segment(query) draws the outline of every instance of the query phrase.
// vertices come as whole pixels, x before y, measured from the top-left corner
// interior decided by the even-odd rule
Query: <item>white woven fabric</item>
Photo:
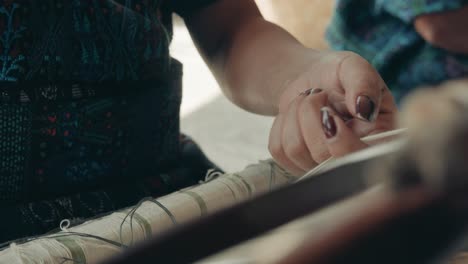
[[[150,236],[169,229],[177,223],[183,223],[206,214],[232,205],[262,193],[268,192],[274,188],[293,182],[297,179],[279,168],[271,159],[247,167],[244,171],[234,174],[226,174],[205,183],[156,199],[157,203],[150,200],[142,203],[135,212],[132,222],[127,216],[121,229],[121,224],[132,208],[128,208],[98,219],[92,220],[81,225],[64,230],[56,234],[45,236],[23,244],[13,244],[0,252],[0,263],[68,263],[96,263],[116,254],[123,249],[119,246],[94,238],[71,234],[70,232],[89,234],[126,245],[143,240]]]

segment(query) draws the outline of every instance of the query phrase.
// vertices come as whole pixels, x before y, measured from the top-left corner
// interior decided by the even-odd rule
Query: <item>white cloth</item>
[[[96,263],[120,252],[122,248],[107,242],[94,238],[77,235],[69,232],[88,234],[127,245],[131,244],[167,230],[175,225],[174,220],[179,224],[232,205],[283,185],[294,182],[297,178],[287,173],[276,165],[271,159],[247,167],[244,171],[233,174],[226,174],[200,185],[182,190],[166,196],[156,199],[157,203],[150,200],[142,202],[133,215],[133,222],[127,217],[121,229],[121,225],[132,208],[121,210],[101,218],[89,221],[81,225],[64,230],[55,234],[44,236],[29,242],[21,244],[13,244],[0,251],[0,263],[66,263],[66,260],[77,263]],[[132,222],[133,230],[129,223]]]

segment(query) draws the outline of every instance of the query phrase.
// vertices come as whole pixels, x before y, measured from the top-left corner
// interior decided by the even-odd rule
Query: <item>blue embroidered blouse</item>
[[[468,56],[452,53],[435,47],[424,41],[415,30],[412,24],[413,20],[419,15],[442,11],[454,10],[468,4],[468,0],[337,0],[336,11],[327,33],[327,38],[332,48],[336,50],[348,50],[358,53],[369,61],[381,74],[398,100],[417,86],[435,84],[448,79],[456,78],[468,75]]]

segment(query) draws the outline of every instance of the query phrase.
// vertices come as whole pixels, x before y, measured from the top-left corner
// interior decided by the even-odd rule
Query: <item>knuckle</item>
[[[320,108],[324,105],[326,100],[326,96],[327,96],[325,92],[320,92],[322,93],[315,94],[308,96],[298,108],[300,109],[301,113],[307,112],[306,113],[315,111]]]
[[[319,150],[321,151],[314,151],[312,154],[313,159],[318,163],[321,163],[329,159],[331,156],[329,152],[324,150]]]
[[[270,143],[269,143],[268,147],[269,151],[275,159],[276,158],[282,158],[282,149],[280,144]]]
[[[360,56],[356,53],[351,51],[337,51],[337,56],[338,54],[341,58],[348,57],[358,57]]]
[[[428,17],[421,17],[416,23],[416,27],[420,35],[428,42],[434,44],[436,44],[440,42],[444,39],[445,30],[442,30],[438,23],[432,19]]]
[[[443,32],[440,31],[435,28],[430,28],[426,30],[421,34],[426,41],[433,44],[437,44],[441,42],[441,39],[443,39]]]
[[[370,69],[374,69],[372,65],[364,58],[358,54],[350,51],[339,51],[339,57],[340,59],[338,64],[340,68],[341,66],[342,65],[346,63],[347,64],[358,65],[363,68],[370,70]]]
[[[285,152],[286,154],[290,159],[297,160],[304,156],[308,154],[303,144],[299,144],[297,141],[296,143],[288,144],[287,148],[286,146],[285,148]]]
[[[300,116],[303,114],[307,114],[311,112],[312,110],[313,102],[311,100],[313,99],[308,97],[298,106],[298,113],[300,113],[299,117]],[[312,97],[314,96],[309,96]]]

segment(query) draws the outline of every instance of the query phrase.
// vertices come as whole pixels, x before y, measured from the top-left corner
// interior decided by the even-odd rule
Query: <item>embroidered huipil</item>
[[[413,24],[414,19],[419,15],[456,9],[468,4],[468,0],[342,0],[338,0],[336,6],[336,12],[327,33],[328,40],[332,48],[336,50],[348,50],[356,52],[368,60],[380,73],[389,86],[397,100],[401,98],[417,86],[436,84],[448,79],[456,78],[468,75],[468,56],[459,55],[435,47],[426,42],[415,30]]]
[[[61,219],[89,217],[130,205],[146,195],[160,195],[198,181],[198,179],[175,179],[165,173],[179,161],[179,107],[181,100],[181,65],[169,57],[169,46],[172,35],[172,11],[185,15],[214,1],[195,0],[0,0],[0,205],[6,222],[1,223],[0,240],[44,232],[56,227]]]

